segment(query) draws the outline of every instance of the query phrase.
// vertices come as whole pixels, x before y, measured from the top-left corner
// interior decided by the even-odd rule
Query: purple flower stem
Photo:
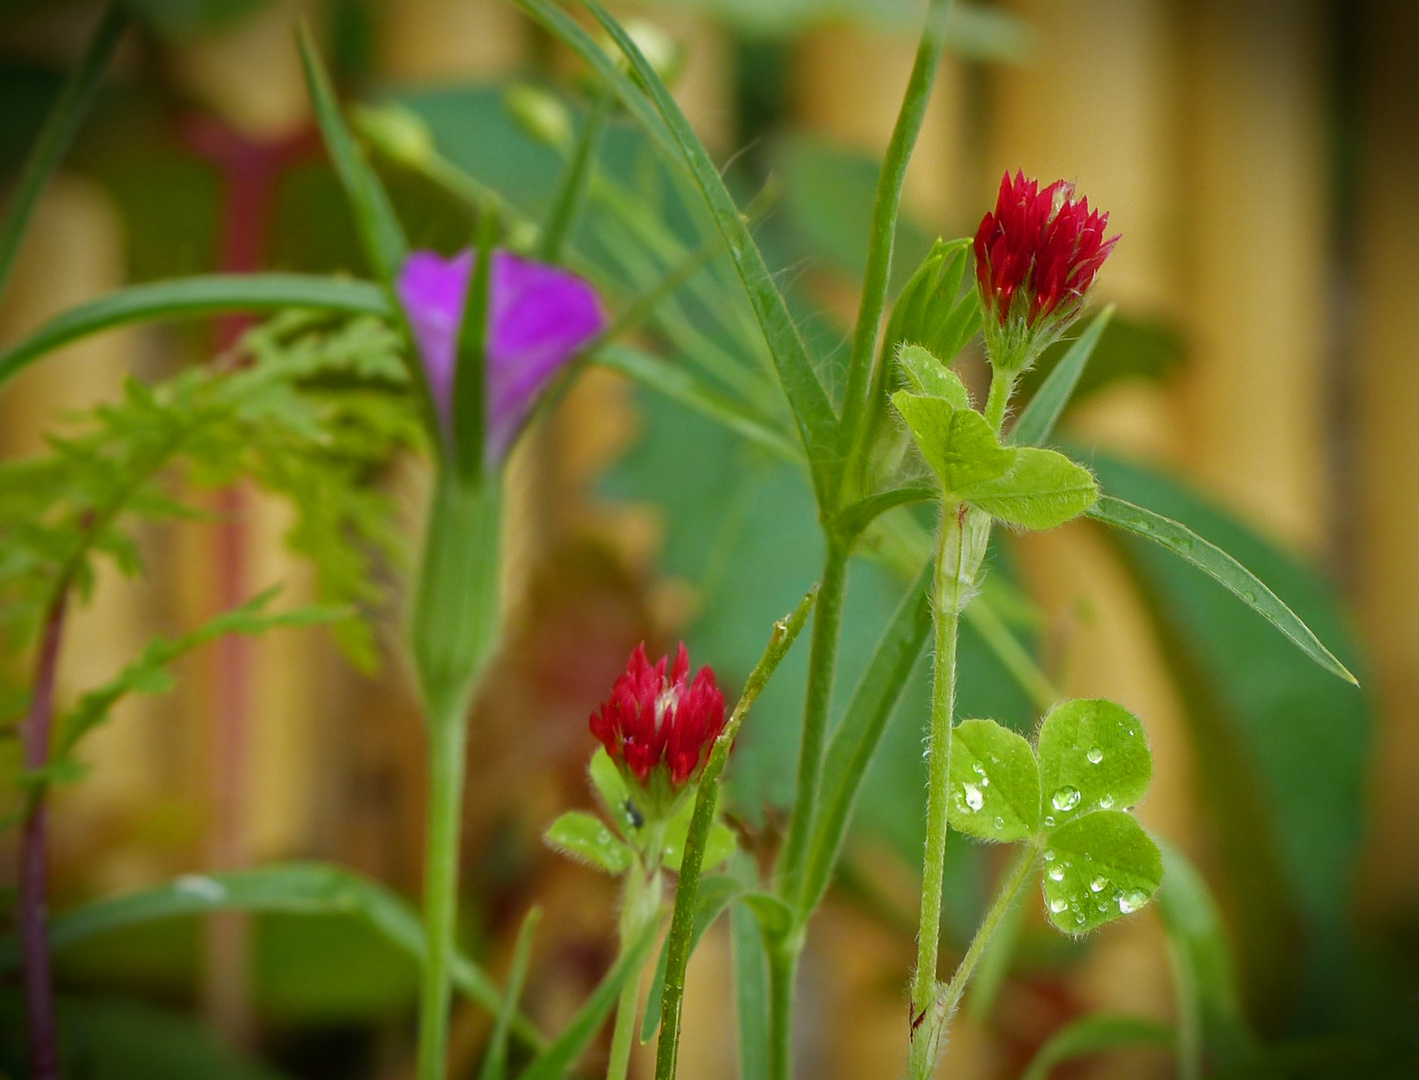
[[[23,980],[26,1009],[30,1075],[36,1080],[56,1080],[60,1077],[58,1040],[53,991],[53,979],[46,931],[47,809],[43,787],[36,791],[25,818],[21,837],[19,919],[23,953]],[[62,582],[45,620],[37,659],[31,707],[23,728],[25,768],[32,773],[48,765],[53,722],[55,679],[68,599],[67,582]]]

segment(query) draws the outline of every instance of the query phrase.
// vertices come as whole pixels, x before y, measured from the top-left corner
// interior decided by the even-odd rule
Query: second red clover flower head
[[[1076,199],[1074,187],[1061,179],[1041,190],[1036,180],[1005,173],[995,209],[984,216],[974,241],[977,280],[985,319],[987,342],[993,363],[1009,370],[1026,366],[1076,318],[1095,277],[1120,237],[1105,238],[1109,214],[1090,209],[1086,198]]]
[[[690,680],[688,651],[681,642],[672,668],[666,656],[652,666],[641,643],[632,653],[625,673],[616,680],[610,698],[590,717],[590,729],[629,781],[641,790],[645,804],[639,808],[651,815],[667,813],[681,791],[697,777],[725,723],[724,699],[711,669],[705,666]]]

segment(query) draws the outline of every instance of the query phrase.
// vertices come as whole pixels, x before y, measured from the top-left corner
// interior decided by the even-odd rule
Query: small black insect
[[[644,815],[637,808],[632,800],[628,798],[625,803],[625,810],[628,818],[635,829],[639,829],[643,827],[645,823]]]

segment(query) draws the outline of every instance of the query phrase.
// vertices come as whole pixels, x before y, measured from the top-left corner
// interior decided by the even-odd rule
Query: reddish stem
[[[47,916],[46,893],[47,870],[46,803],[42,785],[35,791],[23,825],[20,854],[20,878],[19,918],[23,952],[23,970],[31,1076],[36,1080],[56,1080],[60,1077],[58,1040],[53,991],[53,981],[46,929]],[[68,586],[63,582],[46,617],[37,659],[32,701],[23,729],[25,768],[32,773],[48,765],[53,720],[56,671],[67,604]]]

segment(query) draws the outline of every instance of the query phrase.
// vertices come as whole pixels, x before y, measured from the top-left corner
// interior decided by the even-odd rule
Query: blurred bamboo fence
[[[1374,0],[1363,7],[1362,153],[1352,221],[1330,184],[1335,7],[1309,0],[1016,0],[1006,6],[1037,29],[1037,46],[1022,64],[982,70],[948,59],[908,187],[911,209],[932,228],[960,231],[974,223],[1004,168],[1074,180],[1125,236],[1099,283],[1105,296],[1179,325],[1190,348],[1186,373],[1165,383],[1123,384],[1091,404],[1076,421],[1091,438],[1175,466],[1263,532],[1326,564],[1347,587],[1371,651],[1372,683],[1382,703],[1363,906],[1374,915],[1419,902],[1419,632],[1419,198],[1419,8],[1405,0]],[[345,671],[320,633],[297,632],[254,646],[242,667],[244,750],[237,812],[225,858],[241,861],[314,854],[346,862],[416,892],[422,732],[397,670],[373,684]],[[216,657],[188,669],[178,698],[130,702],[90,750],[103,767],[58,804],[58,897],[114,891],[208,864],[216,819],[209,707]],[[1190,742],[1151,627],[1130,581],[1087,528],[1069,528],[1029,543],[1026,573],[1067,645],[1069,691],[1117,698],[1147,718],[1159,770],[1142,818],[1199,855]],[[633,419],[614,380],[589,379],[525,451],[516,471],[514,592],[548,633],[582,625],[538,591],[551,552],[566,557],[578,527],[617,538],[630,567],[645,570],[654,551],[654,525],[576,504]],[[805,983],[805,1075],[843,1079],[886,1074],[902,1055],[902,1004],[894,978],[909,962],[902,940],[843,908],[825,912]],[[168,49],[160,59],[183,92],[250,139],[278,138],[305,123],[305,99],[288,34],[292,17],[320,5],[281,0],[224,34]],[[797,123],[822,136],[875,153],[885,146],[915,44],[906,37],[829,24],[793,45],[789,100]],[[63,176],[46,196],[0,318],[0,339],[12,340],[56,311],[122,283],[125,238],[115,210],[89,182]],[[492,78],[518,69],[535,45],[529,26],[501,0],[390,0],[380,9],[379,66],[392,80],[449,82]],[[215,606],[218,529],[197,524],[150,541],[154,560],[173,568],[160,590],[106,584],[74,630],[63,677],[69,685],[114,671],[156,626],[189,622]],[[582,746],[516,741],[517,696],[544,673],[509,678],[510,701],[489,707],[490,734],[470,777],[469,849],[528,836],[579,793]],[[125,372],[163,372],[175,363],[173,339],[146,331],[104,336],[34,370],[0,397],[0,440],[7,455],[32,451],[59,413],[115,393]],[[546,1011],[568,1010],[586,988],[585,949],[609,931],[613,898],[578,871],[549,864],[537,873],[536,900],[552,908],[535,983]],[[1074,987],[1083,1005],[1168,1016],[1172,996],[1157,923],[1146,917],[1108,931]],[[653,8],[693,50],[680,94],[691,117],[721,154],[735,149],[734,53],[727,35],[705,20]],[[733,1076],[728,937],[710,935],[691,968],[682,1076],[694,1080]],[[281,579],[292,602],[308,587],[281,546],[281,509],[248,492],[240,500],[248,592]],[[247,1029],[239,958],[216,943],[210,1007],[233,1034]],[[617,660],[612,647],[570,678],[555,704],[574,730]],[[1000,1052],[984,1034],[963,1022],[948,1053],[960,1076],[992,1075]],[[629,585],[612,596],[619,635],[631,642],[658,618]],[[483,1021],[471,1011],[458,1022],[456,1045],[476,1050]],[[1148,1065],[1132,1060],[1116,1075],[1145,1076]],[[493,931],[514,926],[520,910],[501,914]]]

